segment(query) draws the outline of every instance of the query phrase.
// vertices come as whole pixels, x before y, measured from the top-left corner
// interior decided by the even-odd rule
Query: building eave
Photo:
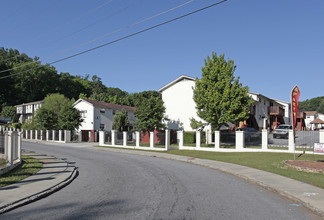
[[[168,88],[172,86],[178,82],[184,79],[186,79],[190,80],[195,81],[196,79],[192,77],[184,75],[181,75],[181,76],[171,82],[159,89],[157,91],[161,93],[162,92]]]

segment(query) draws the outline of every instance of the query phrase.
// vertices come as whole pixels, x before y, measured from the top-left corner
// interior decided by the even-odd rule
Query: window
[[[87,110],[80,110],[80,114],[82,118],[85,118],[86,116]]]
[[[115,115],[115,110],[113,110],[113,115]]]
[[[104,128],[104,124],[100,124],[100,130],[103,130]]]
[[[100,113],[105,113],[105,109],[100,109]]]

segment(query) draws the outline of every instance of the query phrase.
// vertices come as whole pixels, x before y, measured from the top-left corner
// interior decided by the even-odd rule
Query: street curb
[[[174,160],[188,163],[205,167],[219,171],[223,173],[237,177],[247,182],[258,186],[264,189],[277,194],[285,198],[294,202],[302,204],[303,207],[308,209],[312,212],[320,216],[320,217],[324,217],[324,210],[321,210],[313,206],[307,202],[302,200],[298,198],[292,194],[283,190],[276,189],[276,188],[271,186],[266,183],[248,177],[244,175],[242,175],[220,168],[216,167],[206,164],[204,164],[204,160],[208,160],[180,155],[176,155],[157,152],[134,151],[127,149],[119,149],[99,147],[89,147],[89,149],[100,150],[100,149],[113,152],[130,154],[134,154],[143,156],[156,157],[166,159]],[[232,164],[226,162],[216,161],[223,163]],[[234,165],[243,167],[245,166],[235,164]],[[261,172],[267,172],[266,170]],[[253,169],[255,168],[250,168]]]
[[[42,191],[35,194],[22,199],[14,202],[10,204],[0,207],[0,214],[2,214],[9,211],[19,207],[33,202],[40,199],[44,198],[61,189],[71,183],[78,175],[78,169],[77,167],[73,167],[73,169],[71,173],[68,178],[67,178],[63,181],[55,185],[54,186]],[[69,164],[66,160],[65,162],[68,164]]]

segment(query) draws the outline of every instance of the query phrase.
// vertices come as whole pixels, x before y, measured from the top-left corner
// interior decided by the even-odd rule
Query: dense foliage
[[[39,62],[37,57],[31,58],[15,49],[8,49],[0,48],[0,78],[2,77],[11,76],[6,78],[1,79],[0,102],[0,113],[3,106],[13,106],[19,104],[42,100],[49,94],[54,93],[59,93],[70,99],[77,100],[80,96],[85,98],[117,104],[121,104],[134,106],[133,94],[130,94],[117,88],[111,88],[104,85],[99,77],[95,75],[90,78],[89,74],[83,77],[78,75],[74,76],[67,73],[62,73],[58,74],[56,69],[52,66],[44,65]]]
[[[44,105],[39,109],[38,108],[37,114],[33,116],[31,120],[25,121],[22,126],[24,129],[31,130],[37,129],[52,130],[73,130],[79,127],[82,121],[79,111],[72,106],[73,102],[61,94],[55,93],[57,94],[51,94],[45,97],[44,101]]]
[[[4,106],[2,109],[1,113],[0,114],[2,116],[6,118],[11,118],[11,119],[13,122],[16,118],[16,108],[13,106]]]
[[[163,122],[163,120],[167,120],[168,119],[164,118],[165,108],[163,105],[163,101],[160,93],[159,96],[155,96],[156,93],[152,92],[148,92],[150,93],[145,93],[145,95],[140,99],[141,101],[136,104],[136,109],[134,113],[137,119],[136,123],[135,121],[135,126],[137,130],[144,131],[144,132],[157,130],[165,128],[166,126]],[[149,94],[152,96],[148,97],[146,96],[150,96],[147,94]]]
[[[236,67],[233,60],[226,61],[223,55],[217,56],[216,53],[212,53],[212,58],[208,56],[205,60],[205,65],[202,69],[202,78],[196,80],[194,91],[194,100],[196,104],[197,114],[202,119],[211,124],[213,130],[219,129],[221,125],[229,122],[236,123],[248,119],[249,115],[249,108],[253,103],[252,99],[248,96],[248,86],[243,87],[238,78],[235,79],[234,74]]]
[[[39,62],[37,57],[31,58],[17,50],[0,48],[0,77],[11,76],[0,80],[1,80],[0,101],[0,113],[3,106],[13,106],[19,104],[42,100],[49,94],[55,93],[59,93],[70,99],[86,98],[98,101],[102,101],[117,104],[132,106],[138,105],[143,99],[151,97],[159,97],[159,93],[155,91],[146,91],[138,93],[132,93],[130,94],[118,88],[106,87],[102,82],[101,78],[95,75],[91,77],[87,74],[83,77],[79,75],[74,76],[66,72],[58,73],[54,67],[47,65],[43,65]]]
[[[298,103],[299,111],[316,111],[320,113],[324,114],[324,96],[320,97],[318,97],[303,101],[302,101]]]
[[[130,125],[129,119],[128,118],[128,114],[126,110],[124,109],[120,110],[122,111],[116,111],[115,115],[113,119],[112,129],[122,132],[120,131],[128,131],[128,129]]]

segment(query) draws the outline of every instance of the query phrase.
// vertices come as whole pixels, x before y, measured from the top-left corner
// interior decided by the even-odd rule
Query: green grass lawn
[[[5,187],[3,186],[9,185],[22,180],[36,173],[41,169],[43,165],[39,160],[26,156],[22,156],[22,163],[17,167],[13,170],[8,173],[5,174],[0,177],[0,187]]]
[[[1,158],[0,159],[0,167],[4,167],[2,166],[6,165],[6,160]]]
[[[287,153],[263,153],[255,152],[233,153],[211,152],[198,151],[182,150],[171,150],[166,153],[186,156],[204,159],[214,160],[236,164],[254,168],[266,171],[284,176],[320,187],[324,189],[324,173],[309,173],[295,170],[284,165],[283,161],[288,160],[293,160],[294,157],[293,154]],[[305,154],[301,155],[296,154],[297,160],[324,161],[324,155]]]

